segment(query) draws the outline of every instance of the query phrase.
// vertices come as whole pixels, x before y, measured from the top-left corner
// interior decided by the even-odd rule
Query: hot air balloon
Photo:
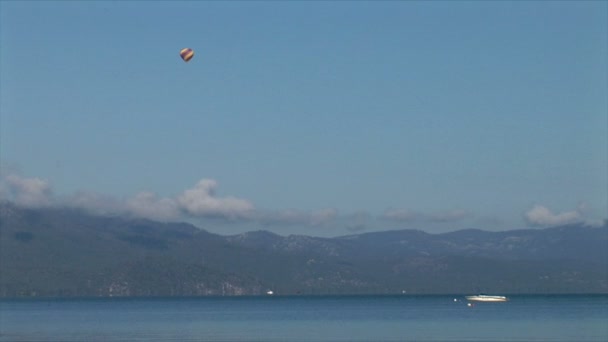
[[[180,51],[180,55],[182,59],[186,62],[190,61],[193,57],[194,56],[194,52],[192,49],[188,48],[185,48]]]

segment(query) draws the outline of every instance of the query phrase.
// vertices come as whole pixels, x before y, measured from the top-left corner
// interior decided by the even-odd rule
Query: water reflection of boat
[[[491,295],[487,295],[479,294],[481,295],[466,296],[466,299],[470,301],[491,302],[503,302],[508,301],[507,297],[503,296]]]

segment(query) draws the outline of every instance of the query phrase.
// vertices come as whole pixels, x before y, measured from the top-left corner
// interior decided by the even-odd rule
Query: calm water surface
[[[478,303],[469,308],[463,297],[441,296],[271,297],[103,299],[0,300],[0,341],[270,341],[541,341],[608,341],[608,295],[592,296],[512,296],[510,301],[505,303]]]

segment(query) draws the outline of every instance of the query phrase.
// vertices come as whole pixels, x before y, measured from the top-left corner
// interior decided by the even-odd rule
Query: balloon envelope
[[[194,56],[194,52],[192,49],[188,48],[185,48],[180,51],[180,55],[182,59],[186,62],[190,61],[193,57]]]

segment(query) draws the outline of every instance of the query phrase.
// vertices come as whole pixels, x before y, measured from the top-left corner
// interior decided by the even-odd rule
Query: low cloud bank
[[[555,213],[545,206],[536,204],[524,214],[524,218],[528,225],[535,227],[544,227],[565,225],[572,224],[585,224],[591,226],[600,226],[604,223],[600,221],[589,220],[585,216],[586,203],[582,203],[574,210]]]
[[[191,218],[212,219],[217,219],[235,222],[247,221],[268,226],[277,225],[296,225],[323,226],[338,218],[338,210],[331,208],[322,209],[314,211],[304,211],[293,209],[277,211],[258,211],[250,200],[229,196],[222,197],[217,194],[218,182],[212,179],[202,179],[193,186],[173,197],[161,197],[154,193],[147,191],[141,192],[127,199],[120,199],[88,192],[82,192],[61,198],[54,195],[50,183],[44,179],[23,177],[17,174],[11,174],[0,179],[0,199],[9,200],[20,206],[32,208],[51,207],[69,207],[82,209],[97,214],[113,215],[117,214],[127,215],[161,221],[171,221]]]
[[[251,201],[239,197],[217,195],[219,184],[213,179],[202,179],[193,186],[173,197],[161,197],[153,192],[145,191],[125,199],[121,199],[89,192],[80,192],[69,196],[59,197],[54,194],[51,184],[45,179],[24,177],[16,173],[0,176],[0,200],[9,200],[20,206],[33,208],[52,207],[69,207],[83,209],[96,214],[127,215],[161,221],[169,221],[195,219],[217,219],[233,222],[255,223],[264,226],[304,226],[321,228],[340,226],[350,232],[361,232],[369,229],[373,229],[375,225],[390,222],[402,225],[442,225],[465,224],[476,217],[469,211],[459,210],[425,213],[403,208],[389,209],[379,216],[373,216],[363,210],[349,215],[340,215],[337,209],[330,208],[308,211],[292,209],[274,211],[257,209]],[[523,218],[528,225],[534,227],[545,227],[579,223],[595,226],[605,225],[605,220],[589,220],[586,215],[587,211],[586,204],[582,203],[574,210],[555,213],[545,206],[537,204],[523,214]]]
[[[233,220],[245,219],[251,217],[254,210],[253,204],[247,200],[233,197],[220,197],[216,195],[217,181],[209,179],[202,179],[193,187],[184,191],[176,197],[160,197],[152,192],[141,192],[130,198],[122,200],[96,194],[83,192],[63,198],[54,197],[50,182],[37,178],[27,178],[14,174],[3,177],[0,183],[0,194],[3,199],[11,200],[18,205],[33,208],[56,206],[64,206],[80,208],[99,214],[129,214],[135,216],[157,220],[174,220],[186,216],[198,218],[221,218]]]
[[[27,207],[44,207],[52,205],[53,194],[50,184],[45,180],[38,178],[24,178],[14,174],[11,174],[3,178],[0,194],[4,196],[11,197],[16,204]]]

